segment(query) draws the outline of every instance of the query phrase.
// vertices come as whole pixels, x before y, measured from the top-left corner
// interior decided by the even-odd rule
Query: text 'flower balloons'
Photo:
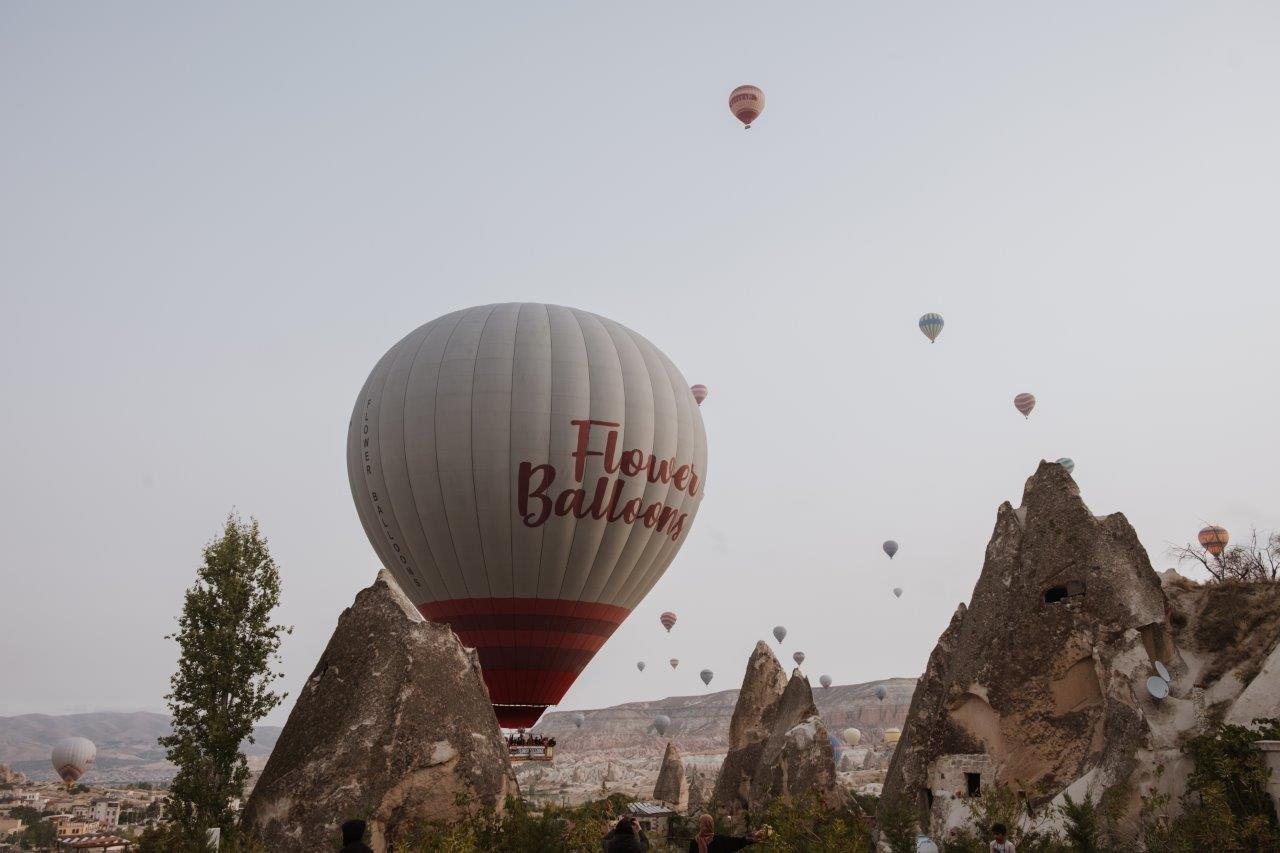
[[[945,324],[941,315],[936,313],[927,313],[920,317],[918,325],[923,334],[929,339],[931,343],[936,341],[942,330]]]
[[[464,309],[433,320],[405,336],[375,365],[357,399],[348,431],[347,458],[350,484],[361,522],[375,550],[424,618],[451,625],[464,644],[476,648],[499,723],[505,728],[531,727],[547,706],[557,703],[613,632],[659,580],[687,537],[705,490],[707,447],[700,412],[680,371],[651,342],[612,320],[566,307],[511,302]]]
[[[752,123],[763,111],[765,104],[765,97],[763,92],[760,88],[753,85],[741,85],[732,91],[729,98],[729,105],[731,112],[739,121],[743,123],[746,129],[750,129]]]

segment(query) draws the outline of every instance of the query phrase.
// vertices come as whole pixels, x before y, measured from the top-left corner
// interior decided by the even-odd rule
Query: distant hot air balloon
[[[899,550],[899,546],[897,542],[893,540],[887,540],[882,545],[883,551],[892,559]]]
[[[638,670],[641,672],[645,671],[646,664],[644,661],[639,661],[636,665]]]
[[[856,728],[850,727],[845,729],[841,732],[841,736],[847,745],[852,747],[858,745],[862,738],[862,733]]]
[[[896,587],[893,589],[893,593],[896,598],[901,598],[904,590],[900,587]]]
[[[445,315],[409,333],[377,362],[356,402],[348,433],[347,460],[352,493],[365,531],[381,560],[425,618],[450,625],[465,645],[474,647],[501,727],[528,727],[563,696],[602,645],[660,578],[688,535],[706,486],[706,442],[701,415],[679,370],[653,344],[614,321],[570,308],[528,302],[473,307]]]
[[[709,685],[714,675],[713,671],[709,669],[705,669],[700,672],[700,677],[705,685]]]
[[[793,659],[798,666],[802,664],[805,658],[805,653],[801,651],[797,651],[792,654]]]
[[[1057,464],[1061,465],[1069,474],[1073,473],[1074,467],[1074,462],[1071,458],[1063,457],[1056,460]]]
[[[581,712],[572,714],[571,720],[577,729],[581,727],[585,721],[585,715]]]
[[[680,662],[679,659],[672,658],[668,661],[670,665],[673,670],[677,668]]]
[[[1198,540],[1201,546],[1208,552],[1215,557],[1221,554],[1229,542],[1229,533],[1224,527],[1217,525],[1207,525],[1199,531]]]
[[[891,727],[884,730],[884,738],[886,743],[891,744],[897,744],[901,737],[901,730],[895,727]]]
[[[887,694],[886,688],[882,685],[877,685],[874,690],[874,693],[878,700],[882,701],[886,698]]]
[[[667,612],[663,612],[660,616],[660,622],[669,633],[677,620],[677,617],[675,613],[669,611]]]
[[[744,124],[746,129],[750,129],[752,123],[763,111],[765,104],[765,96],[761,89],[753,85],[742,85],[732,91],[729,100],[730,109],[733,115]]]
[[[652,725],[659,735],[664,735],[671,723],[671,719],[667,715],[659,714],[653,720]]]
[[[1015,408],[1027,418],[1029,415],[1034,408],[1036,403],[1036,398],[1030,393],[1023,392],[1016,395],[1014,399]]]
[[[696,402],[699,406],[702,404],[709,394],[709,390],[706,385],[698,384],[694,384],[690,389],[693,396]]]
[[[83,737],[69,737],[58,742],[53,749],[51,759],[53,767],[65,783],[70,787],[92,766],[96,757],[96,747],[93,742]]]
[[[827,674],[822,674],[819,678],[819,682],[823,688],[829,688],[833,682],[833,680],[831,676]]]
[[[931,343],[935,341],[943,329],[944,325],[944,320],[940,314],[929,312],[920,317],[918,325],[923,334],[929,339]]]
[[[778,643],[781,644],[787,635],[787,629],[783,626],[779,625],[774,627],[772,633]]]

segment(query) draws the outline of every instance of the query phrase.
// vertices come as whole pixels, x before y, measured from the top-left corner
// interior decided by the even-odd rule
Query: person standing
[[[699,829],[697,834],[689,844],[688,853],[731,853],[756,842],[763,833],[759,832],[749,838],[720,835],[714,832],[714,818],[709,814],[704,813],[699,818]]]
[[[642,829],[637,818],[629,815],[622,818],[611,832],[602,839],[602,848],[605,853],[643,853],[650,849],[649,842]]]
[[[989,846],[990,853],[1016,853],[1016,847],[1012,842],[1007,840],[1007,829],[1005,825],[1001,823],[997,823],[992,826],[992,834],[994,837]]]

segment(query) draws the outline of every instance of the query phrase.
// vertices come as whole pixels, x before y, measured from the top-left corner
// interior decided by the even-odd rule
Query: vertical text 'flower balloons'
[[[886,554],[892,559],[899,550],[899,546],[897,542],[893,540],[887,540],[882,544],[882,548],[885,554]]]
[[[660,622],[669,633],[677,621],[677,617],[675,613],[667,611],[661,614],[660,617]]]
[[[1207,525],[1198,532],[1198,541],[1205,550],[1215,557],[1221,554],[1229,542],[1229,533],[1224,527],[1217,525]]]
[[[642,672],[646,669],[646,664],[644,661],[640,661],[636,664],[638,671]]]
[[[700,672],[700,677],[705,685],[709,685],[714,676],[713,670],[705,669]]]
[[[801,665],[805,658],[805,653],[801,651],[797,651],[792,654],[793,659],[797,666]]]
[[[690,389],[696,403],[700,406],[709,395],[709,390],[706,385],[698,384],[694,384]]]
[[[1036,405],[1036,398],[1030,393],[1024,392],[1016,395],[1013,402],[1016,409],[1027,418]]]
[[[819,682],[823,688],[830,688],[833,681],[832,677],[828,674],[822,674],[819,678]]]
[[[649,341],[614,321],[575,309],[532,303],[484,305],[451,313],[416,329],[389,350],[375,366],[356,401],[347,439],[348,473],[359,516],[375,551],[425,618],[450,625],[465,644],[476,648],[499,723],[505,727],[531,727],[547,706],[557,703],[615,629],[658,581],[686,539],[704,492],[707,450],[700,411],[681,372]]]
[[[943,319],[940,314],[929,312],[920,317],[918,325],[922,333],[928,338],[931,343],[935,342],[937,338],[940,334],[945,324]]]
[[[761,89],[753,85],[743,85],[734,89],[730,95],[729,102],[730,110],[735,117],[744,124],[745,129],[750,129],[752,123],[763,111],[765,104],[765,96]]]
[[[778,643],[781,644],[787,635],[787,629],[781,625],[773,627],[772,633]]]
[[[60,741],[54,746],[51,756],[52,765],[63,781],[69,786],[75,783],[93,764],[96,757],[96,745],[85,737],[69,737]]]
[[[678,667],[680,662],[679,659],[673,658],[669,660],[670,667],[674,670]]]
[[[653,718],[652,726],[659,735],[664,735],[671,724],[671,720],[667,715],[659,714]]]

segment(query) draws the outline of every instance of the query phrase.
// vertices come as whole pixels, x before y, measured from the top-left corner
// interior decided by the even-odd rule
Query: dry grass
[[[1198,680],[1199,686],[1207,686],[1243,664],[1249,664],[1236,674],[1246,685],[1255,676],[1280,634],[1280,583],[1255,583],[1228,582],[1204,586],[1206,599],[1195,626],[1195,642],[1201,651],[1211,654],[1212,658]]]

